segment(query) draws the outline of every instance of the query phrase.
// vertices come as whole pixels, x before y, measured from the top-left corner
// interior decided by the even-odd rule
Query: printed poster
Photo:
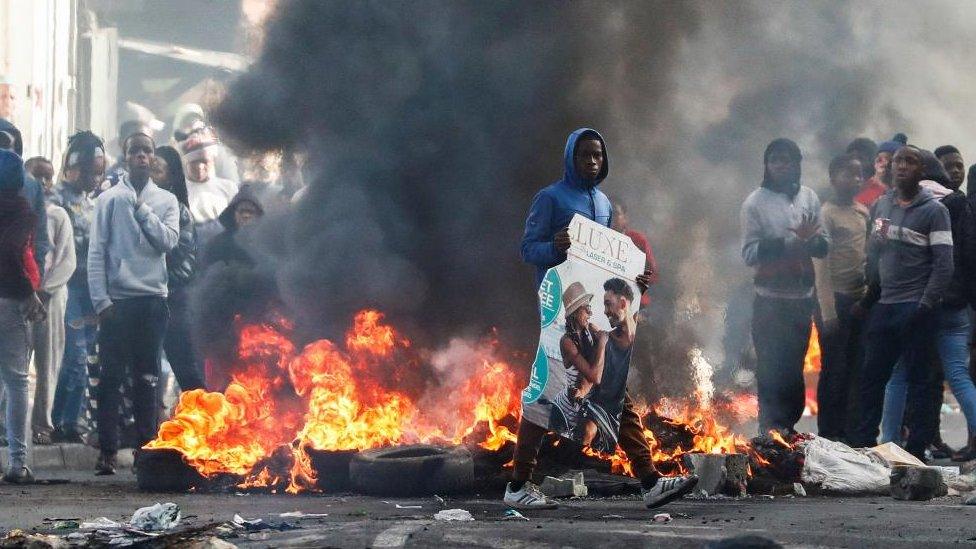
[[[576,214],[568,225],[571,243],[565,262],[548,270],[538,291],[541,323],[540,339],[528,386],[522,391],[522,412],[525,420],[600,451],[613,452],[617,444],[620,417],[636,332],[636,316],[640,303],[640,291],[635,280],[645,269],[645,256],[629,237]]]

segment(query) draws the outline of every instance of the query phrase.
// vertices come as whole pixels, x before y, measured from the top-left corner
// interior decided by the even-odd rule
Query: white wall
[[[74,131],[75,85],[73,74],[75,70],[77,0],[0,0],[0,72],[14,81],[16,87],[17,105],[13,121],[24,135],[25,158],[40,155],[51,158],[58,167],[68,136]]]

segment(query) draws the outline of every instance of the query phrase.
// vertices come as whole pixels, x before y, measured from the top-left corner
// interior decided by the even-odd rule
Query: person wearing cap
[[[155,438],[159,413],[157,386],[160,374],[163,343],[169,316],[166,300],[168,293],[167,255],[179,242],[179,207],[175,195],[156,186],[150,177],[156,146],[148,135],[136,133],[123,142],[127,171],[120,182],[97,197],[88,258],[88,279],[92,303],[100,323],[99,348],[100,375],[96,398],[100,455],[96,465],[96,475],[114,474],[119,443],[119,409],[121,402],[120,388],[126,375],[131,379],[137,448]]]
[[[810,335],[814,310],[815,278],[812,258],[825,258],[829,248],[829,238],[821,223],[821,205],[815,191],[800,184],[802,155],[796,142],[779,137],[769,144],[764,153],[764,174],[761,186],[750,194],[742,206],[740,216],[742,231],[742,256],[746,265],[755,268],[754,284],[755,290],[752,336],[756,354],[759,410],[759,433],[762,437],[775,430],[786,436],[791,434],[805,407],[803,366]]]
[[[890,140],[880,143],[874,161],[874,175],[864,181],[861,191],[855,197],[855,201],[869,208],[886,192],[892,187],[892,173],[890,164],[893,156],[897,150],[907,143],[907,138],[904,134],[898,133]]]
[[[193,130],[180,144],[180,150],[183,157],[187,186],[189,209],[195,225],[199,242],[204,245],[212,238],[221,232],[221,225],[218,218],[240,189],[234,181],[215,176],[214,162],[218,147],[218,143],[212,130],[208,126]]]
[[[539,287],[548,269],[564,262],[571,244],[568,227],[573,216],[578,213],[606,227],[611,227],[612,210],[609,198],[597,188],[609,174],[609,161],[605,139],[596,131],[589,128],[580,128],[569,134],[563,154],[564,173],[562,178],[541,190],[534,198],[527,218],[521,245],[521,259],[535,267],[535,287]],[[628,457],[641,484],[642,499],[647,508],[658,507],[680,497],[694,488],[698,480],[694,475],[663,478],[654,466],[649,445],[643,434],[643,427],[630,397],[625,393],[619,432],[619,444]],[[557,503],[547,497],[530,481],[546,428],[528,421],[523,417],[519,425],[511,481],[505,486],[504,503],[522,509],[551,509],[557,507]],[[645,292],[653,274],[646,271],[636,279]]]
[[[51,437],[53,442],[82,443],[82,429],[79,422],[85,401],[86,389],[89,382],[89,365],[96,362],[97,317],[92,305],[89,289],[87,263],[92,223],[94,219],[95,203],[93,195],[105,179],[107,157],[102,140],[90,131],[80,131],[69,138],[59,174],[59,183],[55,186],[52,202],[63,208],[69,218],[77,265],[67,283],[67,299],[64,313],[65,331],[64,352],[55,390],[51,418],[54,429]]]
[[[34,479],[28,465],[28,368],[30,353],[30,323],[42,321],[45,315],[45,309],[36,292],[40,284],[41,274],[33,255],[31,243],[36,222],[27,202],[19,193],[24,184],[25,176],[21,157],[7,150],[0,150],[0,381],[6,394],[5,412],[7,435],[8,468],[2,478],[9,483],[30,483]]]

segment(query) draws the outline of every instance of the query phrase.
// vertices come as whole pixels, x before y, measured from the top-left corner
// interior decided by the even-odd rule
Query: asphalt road
[[[109,478],[75,473],[67,485],[19,487],[0,485],[0,530],[19,528],[66,534],[72,530],[53,531],[45,518],[70,518],[88,520],[103,516],[119,521],[127,520],[137,507],[171,501],[180,505],[184,518],[177,530],[231,520],[235,513],[247,518],[289,522],[299,528],[287,531],[263,531],[226,540],[246,547],[471,547],[515,548],[524,547],[588,547],[612,545],[616,547],[704,547],[708,542],[739,535],[762,535],[789,546],[850,547],[924,547],[976,543],[976,507],[961,506],[959,496],[924,502],[900,502],[887,497],[851,498],[824,497],[681,500],[657,512],[669,512],[674,519],[668,523],[656,523],[636,498],[571,501],[554,511],[527,512],[528,522],[502,520],[507,509],[495,493],[477,497],[447,498],[443,504],[433,498],[385,500],[360,496],[283,495],[261,494],[144,494],[136,490],[134,477],[128,473]],[[433,515],[444,508],[463,508],[473,513],[474,522],[435,522]],[[329,516],[311,519],[279,518],[280,512],[325,513]]]

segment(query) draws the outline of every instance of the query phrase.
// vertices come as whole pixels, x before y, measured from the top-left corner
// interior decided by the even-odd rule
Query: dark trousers
[[[817,392],[817,401],[819,405],[819,413],[817,417],[819,436],[833,440],[845,440],[856,415],[856,387],[857,375],[863,356],[863,322],[851,316],[851,309],[858,298],[846,294],[834,293],[837,318],[836,329],[829,333],[821,333],[822,365]]]
[[[896,362],[901,358],[907,370],[910,385],[921,386],[930,374],[930,368],[927,350],[930,341],[935,335],[935,327],[930,320],[914,319],[918,303],[900,303],[896,304],[876,304],[872,310],[867,324],[865,358],[858,380],[860,418],[850,438],[851,445],[857,447],[868,447],[876,445],[882,414],[885,388]],[[912,414],[910,421],[910,435],[906,445],[907,450],[917,455],[924,451],[927,442],[931,440],[931,427],[918,420],[923,414]],[[909,405],[918,411],[925,408],[920,391],[909,391]]]
[[[172,369],[181,390],[186,391],[204,387],[203,367],[195,352],[191,339],[189,311],[189,293],[187,288],[183,287],[170,288],[170,294],[167,300],[170,313],[170,319],[163,344],[167,359]]]
[[[124,378],[128,376],[132,384],[133,391],[132,398],[138,447],[155,438],[159,412],[157,389],[161,366],[162,343],[166,331],[169,313],[166,301],[163,297],[138,297],[114,301],[112,316],[100,322],[99,359],[101,369],[97,395],[97,410],[99,441],[102,452],[115,453],[119,446],[119,410],[122,396],[120,391]]]
[[[803,375],[804,358],[808,347],[814,306],[812,299],[787,299],[763,297],[757,295],[755,299],[752,326],[752,335],[757,358],[757,375],[760,435],[774,429],[792,429],[802,415],[805,405],[805,389]]]
[[[625,393],[618,440],[618,444],[624,451],[631,463],[635,476],[640,479],[650,476],[660,476],[653,464],[651,451],[643,432],[643,427],[640,416],[635,412],[633,402],[628,393]],[[548,430],[523,419],[520,422],[514,456],[513,481],[522,482],[529,480],[537,464],[537,459],[541,444]]]

